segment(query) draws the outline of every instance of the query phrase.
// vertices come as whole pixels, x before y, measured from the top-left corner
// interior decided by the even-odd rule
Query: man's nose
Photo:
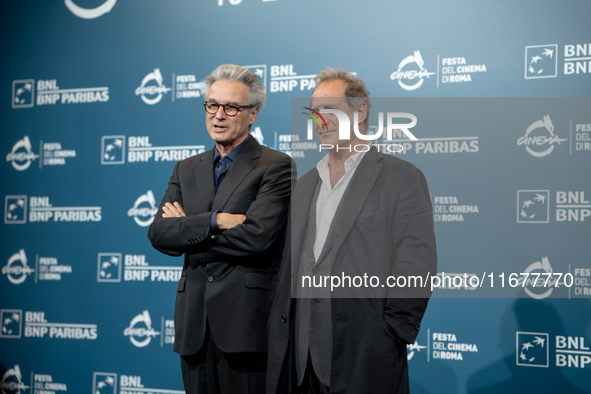
[[[218,110],[214,116],[218,119],[223,119],[227,117],[226,113],[225,115],[224,107],[220,105],[218,109]]]

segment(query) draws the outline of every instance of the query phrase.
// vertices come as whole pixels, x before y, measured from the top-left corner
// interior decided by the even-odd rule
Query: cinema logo
[[[437,82],[437,88],[442,84],[469,83],[473,81],[473,76],[476,74],[487,73],[487,68],[485,64],[477,64],[471,63],[463,56],[450,57],[437,55],[437,72],[430,72],[425,66],[425,62],[419,50],[417,50],[411,55],[404,58],[399,64],[397,70],[390,75],[390,80],[396,81],[401,88],[407,91],[413,91],[418,89],[423,86],[424,82],[434,75]]]
[[[325,119],[322,115],[331,114],[336,116],[338,121],[338,139],[341,141],[351,139],[351,123],[349,117],[345,112],[334,109],[321,109],[318,111],[307,107],[303,107],[314,114],[304,113],[312,118],[307,120],[307,138],[310,142],[314,139],[314,121],[316,122],[318,134],[322,134],[328,131],[329,127]],[[388,112],[386,132],[388,140],[392,140],[395,131],[402,132],[411,140],[417,141],[417,138],[408,130],[416,125],[417,119],[413,114],[398,112]],[[373,134],[362,134],[359,130],[359,112],[353,113],[353,131],[356,137],[362,140],[369,141],[374,141],[379,139],[382,135],[384,131],[384,112],[378,112],[378,126],[377,131]],[[336,149],[337,151],[354,149],[357,153],[369,150],[368,144],[359,144],[352,147],[348,147],[344,148],[333,144],[326,144],[320,143],[318,151]],[[393,153],[398,152],[405,148],[399,144],[374,144],[379,151],[382,147],[382,150]],[[393,120],[399,118],[410,119],[411,123],[394,123]]]
[[[3,394],[20,394],[26,392],[29,387],[23,383],[23,376],[20,369],[19,365],[14,365],[13,368],[8,369],[4,374],[0,383],[0,388]]]
[[[181,275],[182,267],[154,266],[147,261],[145,255],[127,254],[123,255],[120,253],[98,253],[97,282],[121,282],[122,278],[122,270],[123,272],[123,281],[129,281],[142,282],[146,281],[155,282],[179,282]]]
[[[133,345],[140,348],[148,346],[154,337],[161,336],[160,346],[162,347],[166,344],[174,344],[174,321],[170,319],[166,320],[161,316],[161,331],[157,332],[152,326],[153,323],[148,310],[144,310],[141,314],[136,315],[131,321],[128,327],[124,330],[123,334],[128,337]]]
[[[530,297],[536,299],[542,299],[550,297],[554,290],[562,286],[572,287],[573,281],[573,277],[570,273],[554,275],[553,269],[548,258],[543,256],[540,261],[537,261],[529,265],[523,272],[530,275],[526,276],[520,275],[517,284],[524,289],[525,293]]]
[[[28,136],[24,136],[22,139],[16,142],[11,151],[7,156],[6,159],[7,162],[11,162],[12,166],[18,171],[23,171],[29,168],[32,162],[40,156],[32,151],[32,146],[30,140]]]
[[[35,270],[31,268],[27,265],[28,261],[24,249],[20,249],[18,253],[13,254],[9,259],[7,265],[2,268],[2,274],[7,276],[8,280],[13,284],[17,285],[22,283],[26,280],[28,275],[35,273]]]
[[[141,227],[146,227],[150,225],[153,221],[158,210],[154,196],[152,191],[148,190],[146,193],[137,198],[132,208],[128,210],[127,215],[133,218],[137,225]],[[149,206],[145,206],[147,202]]]
[[[10,153],[7,154],[6,161],[11,163],[14,169],[18,171],[23,171],[29,168],[33,161],[40,157],[40,155],[34,153],[33,151],[31,142],[28,136],[24,136],[21,140],[17,141],[13,147]],[[39,146],[41,156],[39,163],[39,169],[44,166],[62,165],[66,165],[66,159],[76,157],[76,151],[71,149],[63,149],[61,143],[57,142],[47,143],[40,141]]]
[[[230,5],[238,5],[242,3],[242,0],[227,0]],[[218,0],[218,6],[223,6],[224,4],[224,0]],[[278,0],[262,0],[262,2],[273,2]]]
[[[412,344],[408,344],[407,347],[407,360],[409,361],[414,357],[415,353],[418,353],[423,349],[427,348],[427,346],[422,346],[415,340],[416,341]]]
[[[111,11],[116,4],[117,0],[107,0],[99,6],[91,9],[81,7],[74,3],[74,0],[65,0],[65,6],[76,16],[83,19],[95,19]]]
[[[205,152],[205,145],[158,146],[153,146],[149,136],[128,136],[126,145],[126,136],[122,135],[104,136],[101,139],[101,165],[120,165],[125,164],[127,158],[127,163],[167,162],[176,162],[196,155]]]
[[[140,97],[144,103],[150,105],[154,105],[160,102],[164,95],[171,91],[171,88],[167,88],[163,83],[163,78],[159,68],[155,68],[153,72],[148,73],[142,80],[141,84],[135,91],[135,95]]]
[[[543,157],[549,155],[555,148],[556,144],[560,145],[561,142],[568,141],[568,139],[562,139],[554,133],[554,125],[553,125],[549,115],[544,115],[542,120],[538,120],[533,123],[527,128],[524,136],[520,137],[517,141],[517,145],[519,146],[523,145],[529,154],[535,157]]]
[[[105,102],[109,101],[109,87],[73,88],[63,89],[58,86],[56,79],[49,79],[39,80],[35,83],[33,79],[13,81],[12,108],[32,108],[36,102],[36,106],[62,104],[75,104]],[[36,96],[35,93],[35,84],[36,86]]]
[[[424,66],[424,61],[419,50],[413,52],[413,54],[403,59],[398,66],[398,69],[391,74],[390,79],[398,82],[398,85],[405,90],[410,91],[416,90],[422,86],[425,79],[436,74],[433,72],[429,72]]]
[[[2,382],[0,384],[0,389],[3,394],[18,394],[28,392],[30,387],[32,394],[54,394],[57,392],[68,392],[67,384],[55,382],[53,376],[48,374],[36,374],[31,371],[31,383],[32,387],[28,386],[24,384],[22,374],[19,365],[16,365],[12,368],[8,369],[2,378]]]

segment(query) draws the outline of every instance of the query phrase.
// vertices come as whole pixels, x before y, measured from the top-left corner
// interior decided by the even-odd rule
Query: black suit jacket
[[[174,256],[185,255],[182,275],[178,285],[174,316],[175,326],[174,351],[184,355],[196,354],[202,346],[208,321],[213,339],[223,352],[267,352],[266,323],[271,302],[270,289],[281,235],[287,220],[287,212],[293,179],[291,157],[259,145],[254,138],[250,138],[235,159],[216,193],[214,187],[213,150],[177,162],[157,214],[149,230],[148,236],[154,247],[163,253]],[[247,217],[242,224],[213,236],[210,233],[210,216],[216,210],[233,214],[243,214]],[[188,217],[162,218],[162,208],[165,203],[176,201],[182,205]]]
[[[376,267],[374,263],[384,262],[389,275],[419,276],[436,275],[437,263],[431,204],[427,183],[422,173],[411,163],[383,154],[372,148],[361,161],[343,196],[335,214],[322,252],[319,257],[318,275],[359,275]],[[426,289],[410,289],[384,288],[384,297],[358,298],[342,298],[346,293],[335,294],[331,300],[331,312],[333,347],[330,392],[358,394],[389,393],[406,393],[409,389],[406,345],[415,341],[431,293],[428,285]],[[316,204],[315,191],[320,179],[315,167],[297,181],[292,197],[290,221],[282,263],[274,285],[275,294],[269,321],[269,350],[267,382],[267,393],[288,393],[296,383],[294,363],[293,324],[296,319],[291,291],[292,286],[301,286],[296,274],[303,268],[292,269],[292,264],[299,263],[307,227],[310,207]],[[327,258],[334,258],[333,265],[322,262]],[[325,267],[332,267],[332,272],[324,272]]]

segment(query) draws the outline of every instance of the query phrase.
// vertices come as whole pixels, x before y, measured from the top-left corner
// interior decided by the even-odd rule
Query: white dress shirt
[[[316,235],[314,245],[314,252],[315,260],[317,261],[325,244],[330,227],[338,206],[351,179],[366,152],[364,147],[364,152],[357,152],[345,161],[345,173],[337,183],[334,188],[331,188],[330,173],[327,154],[316,166],[322,183],[320,191],[317,199],[316,212]]]

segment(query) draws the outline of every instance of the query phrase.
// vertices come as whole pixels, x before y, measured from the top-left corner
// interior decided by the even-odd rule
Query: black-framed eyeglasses
[[[235,116],[242,108],[250,109],[256,107],[253,105],[245,105],[225,104],[221,104],[211,101],[207,101],[203,103],[205,109],[207,113],[211,114],[215,114],[219,111],[220,106],[223,107],[224,113],[228,116]]]

